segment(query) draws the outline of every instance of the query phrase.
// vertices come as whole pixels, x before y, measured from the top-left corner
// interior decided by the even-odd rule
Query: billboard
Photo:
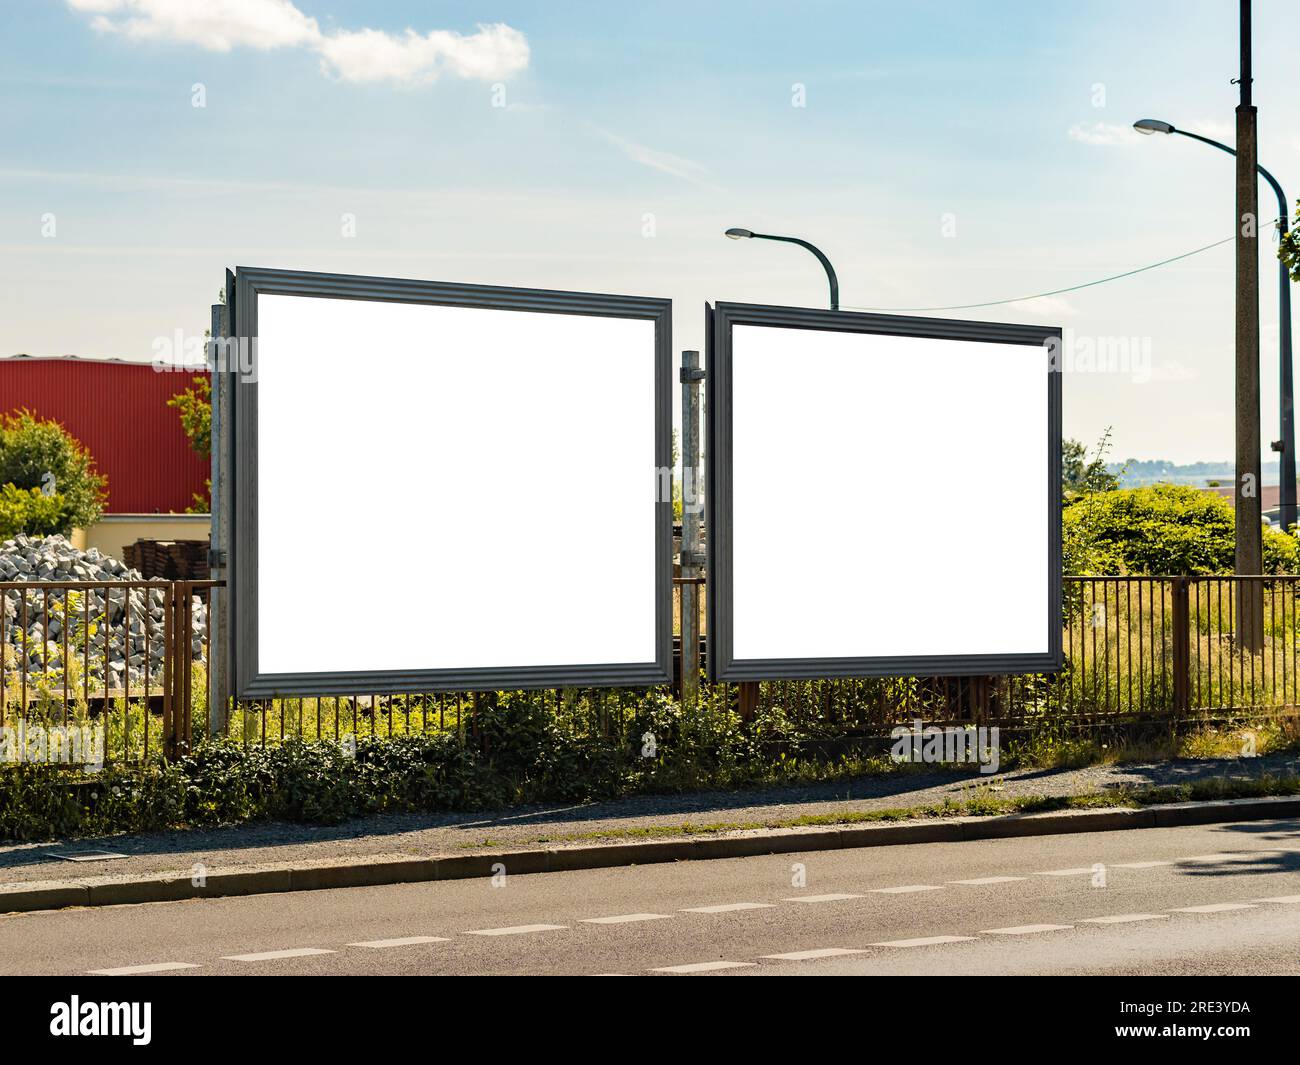
[[[241,697],[664,683],[671,673],[671,498],[657,473],[671,466],[670,300],[259,269],[240,268],[235,276],[233,316],[241,361],[233,389],[231,573],[235,688]]]
[[[708,311],[708,662],[715,681],[887,675],[967,675],[1051,670],[1061,667],[1060,512],[1061,379],[1056,364],[1060,331],[1046,327],[890,316],[723,303]]]

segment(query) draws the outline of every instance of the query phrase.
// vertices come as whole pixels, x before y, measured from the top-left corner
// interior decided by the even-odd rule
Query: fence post
[[[192,737],[192,716],[193,694],[192,672],[194,628],[193,623],[194,618],[193,609],[194,597],[192,585],[188,581],[181,584],[180,612],[181,618],[181,638],[179,642],[180,662],[179,678],[181,683],[180,690],[180,711],[177,730],[177,742],[178,754],[188,754],[191,747]]]
[[[162,751],[165,757],[171,758],[171,738],[173,734],[175,713],[174,686],[174,648],[176,643],[174,598],[175,584],[169,581],[164,596],[164,623],[163,683]],[[105,675],[105,706],[108,706],[108,679]],[[105,615],[109,610],[106,601]]]
[[[738,683],[739,705],[739,713],[742,721],[748,722],[753,720],[757,713],[760,690],[759,681],[747,681]]]
[[[700,667],[700,612],[699,586],[693,581],[703,573],[703,557],[701,553],[701,531],[703,496],[701,478],[700,415],[700,384],[705,372],[699,368],[699,351],[682,351],[680,377],[682,388],[682,478],[683,527],[680,557],[683,582],[680,586],[681,687],[683,704],[693,704],[697,701]]]
[[[229,519],[229,401],[230,383],[228,369],[229,347],[219,342],[229,337],[231,327],[227,304],[212,305],[210,356],[211,443],[210,528],[209,566],[212,580],[226,580]],[[207,731],[212,738],[225,735],[228,725],[230,686],[228,644],[228,596],[226,588],[213,587],[208,593],[208,710]]]
[[[1172,598],[1173,654],[1173,690],[1174,694],[1173,711],[1176,717],[1186,715],[1190,708],[1191,648],[1191,622],[1189,604],[1189,577],[1175,577],[1173,581]]]

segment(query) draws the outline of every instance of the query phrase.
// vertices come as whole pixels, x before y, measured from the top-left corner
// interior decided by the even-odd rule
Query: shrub
[[[63,513],[60,527],[48,532],[66,533],[73,527],[86,528],[98,519],[105,501],[106,480],[96,473],[93,459],[85,447],[71,436],[55,421],[38,419],[31,411],[21,410],[0,417],[0,485],[12,485],[19,489],[52,493],[62,498]]]
[[[354,744],[293,739],[267,747],[230,740],[202,741],[185,757],[138,766],[111,765],[91,776],[67,767],[40,765],[0,766],[0,838],[27,839],[219,826],[259,820],[334,823],[363,815],[421,811],[488,809],[531,803],[578,803],[630,794],[730,787],[813,778],[823,780],[860,771],[861,764],[846,757],[823,760],[813,769],[798,758],[803,746],[781,709],[765,709],[747,726],[722,698],[708,698],[686,712],[663,690],[653,690],[621,705],[604,727],[593,728],[587,709],[556,707],[529,693],[484,693],[464,740],[454,732],[361,738]],[[645,743],[646,732],[655,736],[652,748]]]
[[[67,500],[59,492],[47,495],[39,488],[24,489],[12,484],[2,484],[0,488],[0,539],[8,539],[20,533],[35,535],[47,535],[66,530],[70,525]]]
[[[1217,494],[1187,486],[1160,484],[1152,486],[1094,493],[1068,505],[1063,512],[1063,538],[1067,574],[1109,574],[1113,573],[1191,575],[1230,573],[1235,562],[1235,515],[1230,501]],[[1263,530],[1264,572],[1269,573],[1295,573],[1300,562],[1300,546],[1294,536],[1268,527]]]

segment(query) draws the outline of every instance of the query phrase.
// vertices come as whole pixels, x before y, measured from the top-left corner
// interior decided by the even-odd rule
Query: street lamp
[[[799,238],[758,233],[742,228],[728,228],[724,234],[731,239],[756,239],[769,240],[795,244],[811,252],[819,261],[825,270],[828,278],[830,294],[830,309],[834,311],[839,309],[839,293],[837,276],[831,263],[825,254],[813,244]]]
[[[1272,444],[1272,450],[1280,452],[1280,524],[1285,531],[1297,520],[1295,437],[1290,298],[1290,281],[1286,264],[1279,259],[1279,369],[1281,440]],[[1175,133],[1206,144],[1236,156],[1235,149],[1212,139],[1177,128],[1170,123],[1152,119],[1143,119],[1134,123],[1134,129],[1145,135]],[[1279,235],[1284,238],[1288,231],[1288,215],[1289,203],[1278,181],[1262,166],[1257,165],[1257,172],[1273,189],[1279,204]]]

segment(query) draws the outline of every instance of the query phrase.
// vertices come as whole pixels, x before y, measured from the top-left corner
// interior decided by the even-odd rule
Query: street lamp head
[[[1138,132],[1145,135],[1150,135],[1155,133],[1170,134],[1175,132],[1175,127],[1168,122],[1152,119],[1143,119],[1133,123],[1133,128]]]
[[[730,228],[725,231],[725,236],[731,239],[741,239],[754,237],[752,231],[741,228]]]

